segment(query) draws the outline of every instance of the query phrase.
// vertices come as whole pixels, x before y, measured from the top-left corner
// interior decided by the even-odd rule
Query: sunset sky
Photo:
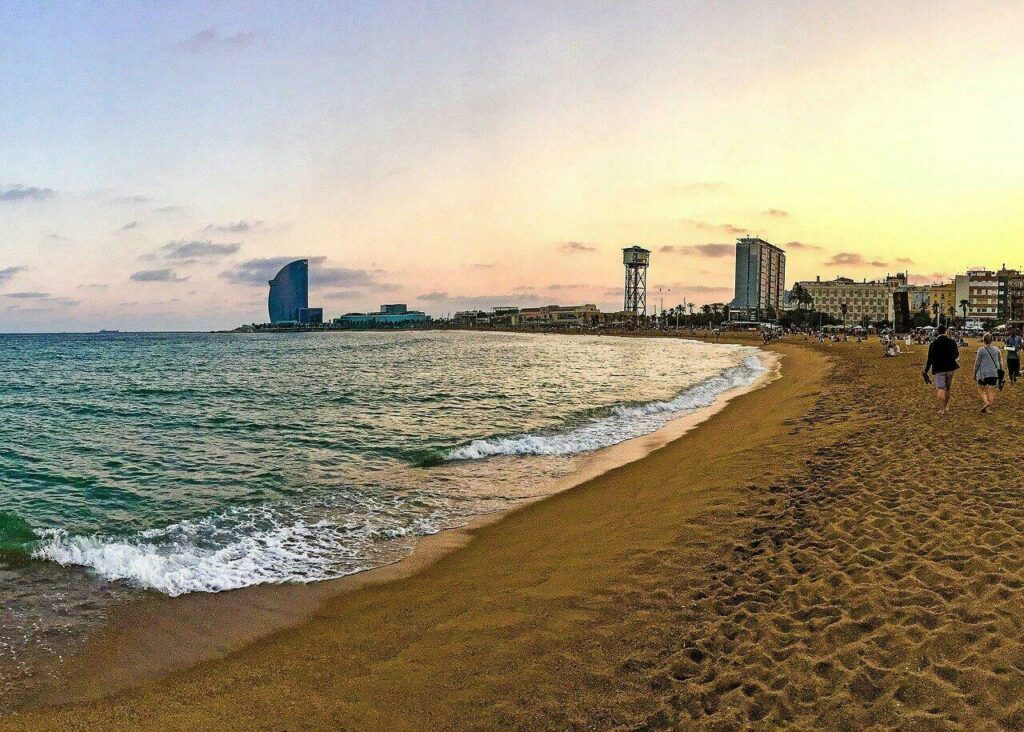
[[[621,247],[637,243],[652,248],[651,305],[730,300],[735,237],[751,232],[788,250],[787,283],[817,275],[870,278],[901,269],[926,283],[971,266],[1024,266],[1024,3],[1010,2],[405,2],[0,2],[0,331],[120,329],[210,329],[266,320],[266,281],[287,258],[311,257],[311,306],[323,306],[328,317],[399,301],[435,314],[490,305],[593,302],[610,311],[621,307]]]

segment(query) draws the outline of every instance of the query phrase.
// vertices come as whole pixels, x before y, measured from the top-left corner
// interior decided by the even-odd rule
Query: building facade
[[[814,310],[821,312],[850,324],[892,322],[894,315],[893,294],[899,288],[907,288],[907,275],[900,273],[881,280],[857,282],[850,278],[841,277],[828,281],[823,281],[819,278],[813,281],[803,281],[799,283],[812,297]],[[844,315],[843,305],[847,307]]]
[[[285,265],[269,283],[270,287],[268,298],[268,306],[271,324],[298,323],[300,310],[308,310],[308,260],[300,259]]]
[[[781,315],[785,296],[785,273],[786,259],[784,250],[759,238],[745,237],[737,240],[735,270],[735,297],[729,304],[731,320],[760,320]]]
[[[410,311],[405,304],[389,304],[380,306],[379,313],[349,313],[334,319],[335,326],[348,329],[376,329],[407,328],[425,324],[431,322],[431,317],[420,311]]]
[[[995,271],[983,269],[974,269],[967,272],[969,292],[968,298],[969,302],[968,318],[972,320],[985,321],[994,320],[999,317],[999,277]]]
[[[520,308],[518,314],[518,325],[544,327],[589,326],[598,323],[601,315],[596,305],[592,304],[582,304],[584,305],[568,306],[552,305],[530,308]]]
[[[997,306],[999,319],[1006,321],[1022,319],[1021,309],[1024,305],[1021,299],[1024,294],[1024,274],[1017,270],[1007,269],[1005,265],[996,273],[998,282],[998,302]]]

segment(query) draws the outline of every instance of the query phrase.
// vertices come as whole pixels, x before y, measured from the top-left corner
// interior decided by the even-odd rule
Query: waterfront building
[[[1019,311],[1024,310],[1024,274],[1017,270],[1009,269],[1004,264],[997,273],[998,287],[998,317],[1002,320],[1020,320],[1022,315]]]
[[[927,312],[931,316],[931,288],[927,285],[907,285],[906,290],[908,294],[908,302],[911,313]]]
[[[518,324],[523,326],[544,327],[588,326],[599,323],[600,313],[596,305],[592,304],[583,305],[567,306],[552,305],[530,308],[520,308],[518,315]]]
[[[781,315],[784,303],[786,259],[784,250],[759,238],[746,237],[737,239],[735,269],[735,297],[729,304],[731,320],[760,320]]]
[[[802,281],[798,283],[813,297],[813,309],[850,324],[891,322],[895,314],[892,294],[901,288],[907,288],[907,278],[905,274],[899,273],[880,280],[858,282],[850,278],[839,277],[829,281],[822,281],[820,277],[813,281]],[[847,306],[844,318],[843,305]]]
[[[420,311],[411,311],[404,305],[383,305],[378,313],[349,313],[334,319],[334,325],[340,328],[349,329],[384,329],[413,327],[431,322],[431,317]]]
[[[969,293],[969,319],[980,321],[995,320],[999,315],[999,278],[996,272],[982,268],[978,268],[967,271]]]
[[[323,325],[323,308],[298,308],[296,321],[302,325]]]
[[[963,313],[960,303],[964,300],[969,300],[968,276],[964,275],[956,275],[950,282],[938,283],[930,285],[930,303],[939,305],[939,311],[944,318],[950,317],[961,318]]]
[[[299,323],[299,310],[308,309],[308,260],[300,259],[285,265],[269,283],[270,287],[268,298],[268,306],[271,324]]]

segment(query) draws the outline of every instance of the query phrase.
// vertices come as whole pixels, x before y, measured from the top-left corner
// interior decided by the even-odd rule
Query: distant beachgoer
[[[993,337],[991,333],[985,333],[983,337],[983,345],[977,350],[975,368],[975,376],[978,386],[979,395],[983,403],[981,413],[988,413],[995,402],[997,388],[1003,375],[1001,356],[999,349],[992,345]]]
[[[1019,378],[1021,361],[1021,349],[1024,348],[1024,340],[1019,333],[1014,332],[1006,339],[1005,346],[1007,366],[1010,382],[1015,384]]]
[[[923,376],[926,383],[933,383],[929,376],[929,370],[934,377],[934,382],[937,396],[941,405],[939,413],[946,414],[951,395],[954,373],[958,368],[959,350],[955,342],[946,335],[946,326],[940,326],[937,331],[937,337],[929,344],[927,359],[923,372]]]

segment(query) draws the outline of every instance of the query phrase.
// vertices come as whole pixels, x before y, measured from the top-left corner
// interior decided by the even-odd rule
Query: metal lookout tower
[[[625,286],[624,311],[632,314],[634,319],[647,314],[647,271],[650,259],[650,251],[638,246],[623,248],[623,261],[625,268]]]

